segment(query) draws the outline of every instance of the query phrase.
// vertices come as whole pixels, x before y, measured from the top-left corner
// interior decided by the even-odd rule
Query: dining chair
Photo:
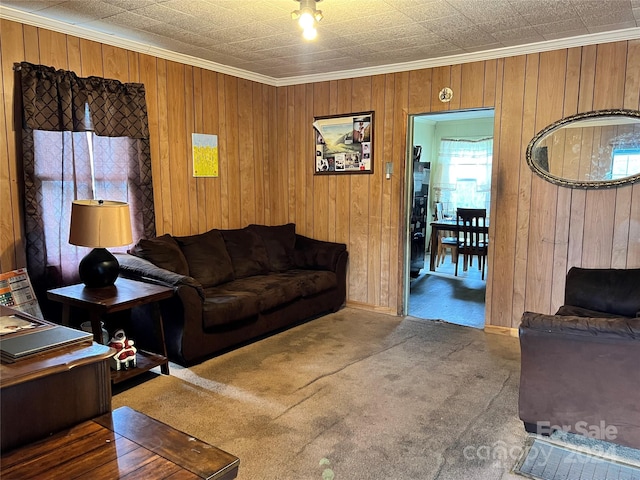
[[[437,267],[443,263],[448,249],[450,251],[452,262],[457,262],[457,251],[459,239],[452,231],[444,231],[440,230],[438,233],[438,241],[435,266]],[[441,202],[436,202],[435,205],[436,217],[436,221],[444,220],[443,203]]]
[[[468,266],[471,266],[474,256],[478,257],[478,267],[481,271],[481,277],[483,281],[485,276],[486,260],[488,249],[488,239],[486,213],[486,209],[464,208],[457,208],[457,223],[460,237],[457,249],[457,256],[462,255],[463,272],[467,270]],[[455,275],[457,276],[459,262],[457,258],[455,270]]]

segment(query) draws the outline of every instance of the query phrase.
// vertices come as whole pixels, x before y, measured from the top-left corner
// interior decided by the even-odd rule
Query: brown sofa
[[[519,401],[519,415],[527,431],[549,436],[554,430],[563,430],[635,448],[640,448],[640,295],[640,269],[586,269],[573,267],[566,276],[565,303],[555,315],[546,315],[525,311],[519,328],[521,351],[521,371]]]
[[[173,286],[175,297],[160,304],[169,359],[183,365],[193,364],[225,350],[319,315],[339,310],[346,300],[346,269],[348,253],[344,244],[317,240],[296,234],[294,224],[275,226],[253,225],[233,230],[213,230],[197,235],[175,237],[168,234],[152,239],[143,239],[127,254],[117,255],[122,275],[129,278]],[[141,348],[152,348],[144,343],[155,336],[147,334],[153,327],[151,306],[133,308],[130,334]]]

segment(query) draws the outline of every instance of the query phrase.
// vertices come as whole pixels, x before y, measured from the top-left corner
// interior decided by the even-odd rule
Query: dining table
[[[438,247],[438,232],[443,231],[452,232],[452,236],[458,236],[461,229],[456,220],[452,218],[450,219],[445,218],[443,219],[434,221],[430,223],[431,228],[430,247],[430,271],[435,271],[435,266]],[[488,221],[487,224],[479,227],[484,233],[488,234],[489,226]]]

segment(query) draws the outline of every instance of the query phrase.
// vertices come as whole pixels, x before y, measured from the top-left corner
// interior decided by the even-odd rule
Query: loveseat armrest
[[[524,312],[520,326],[520,378],[518,408],[520,417],[529,431],[549,435],[554,428],[584,435],[587,429],[593,434],[592,426],[615,427],[613,443],[640,448],[640,408],[636,407],[640,377],[640,371],[637,367],[640,344],[640,325],[636,319],[624,318],[597,318],[547,315],[529,312]]]
[[[171,271],[159,267],[147,260],[130,254],[114,254],[120,265],[120,273],[124,277],[149,283],[154,283],[172,287],[176,287],[185,286],[194,288],[200,297],[204,299],[204,293],[202,285],[192,277],[175,273]]]
[[[348,255],[346,248],[346,244],[314,239],[296,234],[296,240],[294,254],[295,263],[297,268],[336,271],[341,257]]]
[[[612,318],[601,318],[573,316],[549,315],[531,312],[524,312],[519,329],[521,340],[529,332],[536,332],[544,334],[567,335],[585,337],[590,337],[596,339],[627,339],[640,341],[640,320],[622,317]]]

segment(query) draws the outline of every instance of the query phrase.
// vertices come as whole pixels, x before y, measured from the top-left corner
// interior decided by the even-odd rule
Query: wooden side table
[[[47,436],[68,427],[110,411],[112,394],[109,361],[115,350],[106,346],[93,343],[69,346],[52,350],[9,364],[0,364],[0,450],[5,451]]]
[[[3,479],[50,478],[81,478],[104,479],[133,478],[152,479],[186,479],[233,480],[237,475],[240,461],[237,457],[166,425],[128,407],[121,407],[112,412],[75,426],[69,430],[1,455],[0,464]]]
[[[156,322],[156,337],[159,341],[161,352],[137,351],[137,366],[128,370],[112,371],[112,383],[118,383],[147,371],[160,364],[162,374],[169,375],[169,368],[163,326],[158,301],[170,298],[173,294],[172,288],[154,284],[135,281],[127,278],[119,277],[113,286],[98,288],[87,288],[82,284],[78,284],[59,288],[47,291],[47,295],[50,300],[59,302],[63,304],[62,319],[64,325],[69,325],[71,306],[88,311],[95,342],[100,343],[102,338],[101,321],[105,315],[152,303]]]

